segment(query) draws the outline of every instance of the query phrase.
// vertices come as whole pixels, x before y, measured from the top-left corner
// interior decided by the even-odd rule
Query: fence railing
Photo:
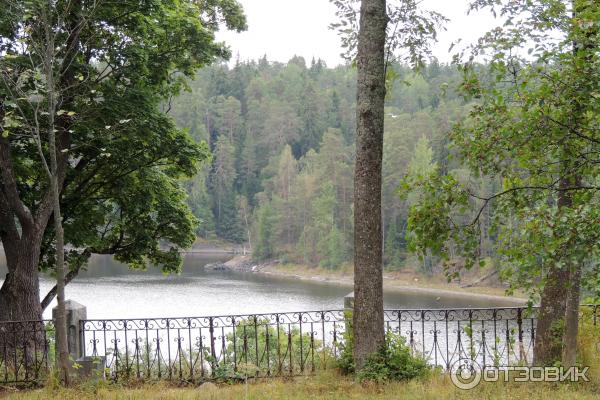
[[[132,379],[195,382],[213,379],[240,379],[311,374],[318,370],[334,367],[343,350],[351,309],[284,313],[176,318],[118,319],[85,319],[85,307],[75,304],[71,311],[82,318],[68,318],[74,325],[69,327],[69,349],[74,360],[115,381]],[[498,308],[411,310],[385,310],[385,328],[404,337],[413,354],[424,357],[429,364],[449,371],[458,360],[470,359],[477,361],[482,367],[503,366],[532,363],[536,308],[518,307]],[[0,322],[0,384],[41,383],[54,364],[54,331],[52,321]],[[596,325],[600,316],[600,306],[583,306],[582,321]]]
[[[112,379],[164,379],[190,381],[218,378],[241,379],[248,377],[292,376],[312,373],[316,370],[331,368],[344,348],[347,310],[329,310],[308,312],[178,318],[87,320],[81,322],[85,356],[106,356],[106,366]],[[414,354],[424,357],[431,364],[449,371],[455,362],[466,358],[475,360],[482,366],[502,366],[531,363],[535,336],[535,310],[524,307],[421,310],[385,310],[385,323],[387,329],[403,336]],[[594,306],[592,315],[596,323],[597,310]]]
[[[45,379],[51,365],[54,361],[55,348],[54,343],[54,326],[51,320],[41,321],[12,321],[0,322],[0,384],[24,384],[39,383]]]
[[[260,377],[302,374],[332,365],[339,352],[345,321],[341,310],[328,311],[201,317],[189,318],[167,318],[112,320],[92,320],[82,321],[82,332],[84,336],[85,354],[89,356],[105,356],[107,366],[113,379],[134,377],[142,379],[176,379],[188,381],[219,377],[227,378]]]

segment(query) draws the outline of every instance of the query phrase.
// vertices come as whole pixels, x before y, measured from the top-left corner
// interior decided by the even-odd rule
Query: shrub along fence
[[[348,298],[344,310],[175,318],[121,319],[86,319],[84,306],[70,301],[68,309],[69,333],[69,349],[79,372],[89,375],[95,373],[114,381],[131,380],[169,380],[185,382],[198,382],[217,379],[238,380],[310,374],[318,370],[334,367],[344,349],[352,303]],[[405,338],[406,344],[415,355],[423,357],[430,365],[450,371],[459,360],[470,359],[485,367],[531,363],[535,336],[535,308],[520,307],[417,310],[385,310],[385,328]],[[43,333],[43,341],[26,342],[16,347],[17,351],[2,354],[0,384],[39,382],[53,364],[53,339],[49,333],[52,325],[48,320],[31,323],[3,323],[0,327],[0,344],[7,348],[7,337],[25,339]],[[598,318],[598,306],[584,306],[581,317],[596,325]]]

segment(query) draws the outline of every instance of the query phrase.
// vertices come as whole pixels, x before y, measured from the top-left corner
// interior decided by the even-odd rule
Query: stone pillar
[[[105,379],[105,370],[106,356],[84,356],[85,350],[84,333],[81,328],[81,321],[87,320],[87,311],[86,307],[72,300],[65,301],[68,349],[72,364],[70,374],[72,379]],[[53,320],[56,321],[56,317],[58,310],[56,306],[52,311]]]
[[[84,348],[83,333],[81,329],[80,321],[87,319],[87,311],[86,307],[72,300],[67,300],[65,303],[66,316],[67,336],[67,346],[71,360],[77,360],[84,355]],[[54,307],[52,310],[52,317],[55,322],[56,320],[58,311],[58,307]]]
[[[352,326],[354,306],[354,291],[344,297],[344,313],[345,327],[346,333],[345,337],[350,339],[353,337],[352,330]]]
[[[353,310],[354,308],[354,292],[352,292],[350,293],[344,297],[344,310]]]

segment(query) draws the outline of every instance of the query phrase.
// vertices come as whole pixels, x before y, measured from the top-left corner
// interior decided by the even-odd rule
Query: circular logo
[[[482,378],[481,367],[476,361],[469,359],[458,359],[452,366],[450,372],[452,383],[458,388],[464,390],[472,389],[480,383]]]

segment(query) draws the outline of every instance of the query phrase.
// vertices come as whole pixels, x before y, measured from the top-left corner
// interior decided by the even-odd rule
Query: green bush
[[[353,312],[349,310],[344,310],[344,316],[346,325],[346,329],[343,335],[344,339],[342,343],[339,344],[340,351],[340,355],[337,361],[337,368],[345,375],[353,374],[355,372],[355,368],[353,356],[353,330],[352,326],[353,316]]]
[[[355,373],[355,368],[353,356],[353,350],[352,346],[348,344],[347,340],[346,343],[340,345],[341,352],[336,364],[342,374],[347,375]]]
[[[376,353],[369,357],[363,368],[358,374],[359,381],[373,381],[377,382],[409,380],[427,375],[430,371],[430,367],[427,365],[426,360],[421,357],[412,355],[410,348],[405,344],[405,338],[398,334],[389,331],[386,336],[386,341],[384,346]]]
[[[317,368],[325,356],[322,341],[312,338],[310,332],[301,332],[298,326],[283,323],[279,326],[269,319],[251,318],[240,321],[233,332],[226,335],[227,345],[224,362],[231,364],[232,369],[234,363],[244,365],[247,374],[254,376],[270,374],[296,374],[304,372],[311,372]]]

